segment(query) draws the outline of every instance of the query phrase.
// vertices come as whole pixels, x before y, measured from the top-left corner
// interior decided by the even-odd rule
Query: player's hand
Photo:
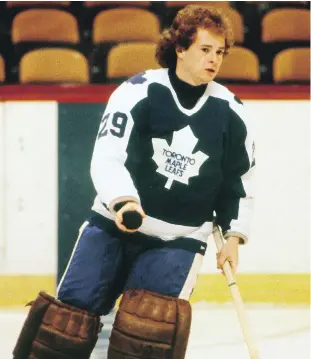
[[[135,202],[128,202],[116,212],[115,222],[118,228],[123,231],[126,232],[132,233],[137,231],[140,226],[141,226],[143,218],[147,217],[146,216],[140,204],[139,204]],[[134,211],[134,212],[132,217],[135,218],[136,216],[136,223],[137,221],[137,216],[139,220],[137,228],[132,228],[134,229],[127,228],[123,222],[125,217],[130,211]],[[140,216],[141,218],[138,217]]]
[[[225,274],[222,268],[225,262],[228,261],[232,269],[233,274],[236,272],[238,264],[238,258],[239,238],[237,237],[228,237],[225,243],[220,252],[216,254],[217,262],[217,268],[222,270],[222,274],[225,275]]]

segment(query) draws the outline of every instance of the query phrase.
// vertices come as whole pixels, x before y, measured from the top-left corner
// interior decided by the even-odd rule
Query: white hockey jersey
[[[233,235],[239,236],[242,242],[247,242],[254,195],[253,191],[252,176],[255,163],[254,154],[254,144],[249,123],[245,117],[243,104],[233,93],[223,86],[215,82],[208,83],[204,93],[191,110],[182,107],[170,82],[167,69],[146,71],[131,78],[116,89],[111,96],[102,118],[95,144],[91,165],[91,174],[97,195],[92,209],[107,218],[114,219],[110,210],[116,203],[126,200],[134,200],[140,203],[147,216],[138,231],[167,241],[182,237],[189,237],[206,241],[207,237],[212,231],[212,223],[214,213],[226,236]]]

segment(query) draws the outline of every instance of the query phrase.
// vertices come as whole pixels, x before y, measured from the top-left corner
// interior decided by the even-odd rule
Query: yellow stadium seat
[[[110,79],[129,77],[146,70],[150,69],[154,69],[161,68],[157,62],[155,58],[156,44],[152,43],[143,43],[139,42],[137,43],[129,43],[119,44],[113,47],[110,51],[108,55],[107,62],[107,78]]]
[[[5,80],[5,63],[3,58],[0,54],[0,81],[2,84]]]
[[[252,51],[248,49],[239,46],[235,46],[230,49],[229,54],[224,59],[223,63],[217,76],[218,79],[225,79],[231,81],[235,81],[258,82],[260,78],[259,60],[256,54]]]
[[[122,41],[149,41],[156,42],[160,35],[160,24],[157,16],[147,10],[135,8],[117,8],[115,9],[105,10],[96,15],[93,24],[93,32],[92,36],[94,44],[105,42]]]
[[[89,82],[89,72],[87,59],[79,52],[71,49],[55,48],[47,48],[43,49],[38,49],[29,52],[23,56],[19,64],[19,81],[21,84],[32,83],[76,83],[85,84]]]
[[[70,5],[70,1],[6,1],[6,5],[8,8],[19,7],[38,6],[42,7],[46,6],[50,7],[55,6],[60,6],[67,7]]]
[[[231,25],[234,36],[234,39],[235,43],[243,44],[244,40],[244,25],[243,18],[240,13],[236,10],[232,8],[229,7],[227,8],[220,9],[220,12],[224,14],[229,20]]]
[[[198,5],[203,5],[219,7],[230,7],[230,1],[167,1],[166,0],[165,5],[167,8],[176,7],[183,7],[187,5],[193,4]]]
[[[298,41],[310,41],[310,11],[307,9],[303,9],[285,8],[283,9],[276,9],[272,10],[265,15],[262,20],[262,41],[265,43],[277,42]]]
[[[284,82],[310,82],[310,48],[290,48],[282,51],[278,53],[275,57],[273,61],[273,79],[275,83]]]
[[[101,6],[113,6],[117,5],[126,6],[144,7],[148,7],[151,5],[151,1],[84,1],[83,4],[85,7],[89,8]]]
[[[65,11],[56,9],[29,9],[21,12],[14,17],[12,25],[12,42],[15,44],[28,41],[33,42],[47,42],[56,41],[60,42],[73,43],[75,44],[79,42],[79,34],[77,20],[73,15]]]

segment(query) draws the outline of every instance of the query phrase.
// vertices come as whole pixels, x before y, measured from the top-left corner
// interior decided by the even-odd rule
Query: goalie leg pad
[[[100,322],[100,318],[96,315],[63,303],[44,292],[40,292],[35,301],[31,303],[31,307],[13,352],[13,359],[26,359],[30,358],[43,359],[88,359],[97,341],[98,335],[102,326]]]
[[[128,359],[137,358],[160,359],[183,359],[185,356],[190,330],[191,322],[191,306],[188,301],[174,297],[167,296],[140,289],[138,290],[132,289],[124,292],[112,329],[108,351],[108,359]]]

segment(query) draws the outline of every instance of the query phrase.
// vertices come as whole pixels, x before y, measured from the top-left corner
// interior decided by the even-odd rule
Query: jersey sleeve
[[[137,100],[134,92],[125,85],[121,85],[111,96],[108,103],[101,120],[98,133],[96,139],[91,164],[91,175],[94,186],[101,201],[112,213],[115,204],[125,201],[134,201],[139,203],[140,199],[130,174],[125,166],[125,163],[128,155],[127,149],[134,126],[134,120],[131,114],[131,110],[134,104]]]
[[[224,179],[217,201],[215,209],[218,223],[222,228],[225,238],[232,236],[240,237],[240,243],[243,244],[247,242],[249,237],[251,220],[253,211],[254,195],[254,183],[255,157],[255,147],[253,135],[253,130],[250,121],[246,119],[242,103],[237,103],[231,111],[230,116],[229,127],[225,142],[225,152],[223,166]]]

